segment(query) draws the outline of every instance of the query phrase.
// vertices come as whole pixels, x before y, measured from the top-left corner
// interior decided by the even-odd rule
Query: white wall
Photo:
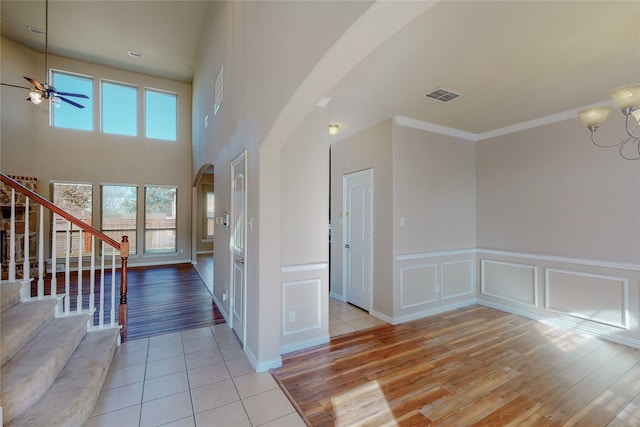
[[[26,90],[1,86],[2,115],[0,123],[0,167],[4,173],[38,178],[39,192],[49,199],[49,182],[53,180],[89,182],[93,184],[93,224],[100,224],[100,183],[122,183],[138,185],[138,255],[129,257],[129,265],[186,262],[191,259],[191,183],[190,179],[191,161],[191,85],[50,55],[49,64],[51,68],[92,76],[94,80],[94,131],[82,131],[49,127],[49,104],[44,102],[38,106],[26,101]],[[144,135],[143,88],[148,87],[177,93],[178,107],[178,129],[177,142],[147,139],[143,136],[129,137],[100,133],[100,108],[95,100],[99,99],[99,83],[101,78],[133,84],[139,86],[139,135]],[[178,253],[169,255],[143,255],[144,185],[177,185],[178,204],[177,213]],[[44,81],[44,55],[2,37],[1,54],[2,82],[20,85],[28,84],[21,76],[31,76]]]

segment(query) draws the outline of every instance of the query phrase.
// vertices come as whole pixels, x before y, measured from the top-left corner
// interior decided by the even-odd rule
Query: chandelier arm
[[[604,148],[609,148],[617,146],[624,144],[627,140],[623,140],[614,144],[608,145],[604,145],[597,142],[595,136],[595,129],[593,130],[591,130],[591,139],[594,144],[599,147]]]
[[[626,126],[625,126],[628,136],[635,139],[640,138],[640,133],[637,135],[633,133],[634,131],[640,127],[640,122],[637,122],[632,114],[627,114],[626,117]],[[629,125],[631,124],[629,123],[634,123],[633,127]]]
[[[619,152],[622,158],[626,160],[640,160],[640,137],[629,137],[620,144]],[[625,155],[624,150],[625,146],[629,145],[633,146],[635,144],[638,154],[637,156],[629,157]]]

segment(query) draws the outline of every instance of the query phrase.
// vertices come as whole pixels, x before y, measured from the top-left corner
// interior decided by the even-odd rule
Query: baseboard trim
[[[476,299],[474,298],[472,299],[468,299],[457,303],[451,304],[435,307],[431,309],[421,311],[402,316],[394,317],[390,318],[389,323],[395,325],[410,321],[419,319],[433,315],[460,308],[468,306],[476,303]]]
[[[325,334],[319,337],[299,341],[295,343],[281,346],[280,351],[281,355],[287,354],[296,351],[305,349],[319,345],[325,344],[330,341],[330,334]]]

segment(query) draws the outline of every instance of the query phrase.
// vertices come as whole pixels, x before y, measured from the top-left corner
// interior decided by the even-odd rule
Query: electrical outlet
[[[296,316],[296,312],[294,311],[290,311],[289,314],[289,322],[295,322]]]

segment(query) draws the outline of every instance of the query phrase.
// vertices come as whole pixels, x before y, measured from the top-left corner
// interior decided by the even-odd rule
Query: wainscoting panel
[[[537,304],[537,267],[533,265],[518,264],[492,260],[482,259],[481,264],[481,293],[485,295],[535,307]]]
[[[565,270],[546,268],[545,273],[545,284],[546,294],[545,309],[619,328],[628,328],[628,280],[624,278],[605,276]],[[580,298],[575,297],[580,294]]]
[[[473,294],[474,290],[474,277],[473,260],[469,259],[441,263],[441,294],[442,300],[453,298],[460,296]]]
[[[437,282],[436,273],[436,264],[430,264],[426,265],[420,265],[400,268],[400,281],[401,309],[404,309],[430,303],[436,301],[436,286]]]
[[[287,266],[281,268],[282,309],[281,316],[281,340],[280,347],[283,354],[329,341],[328,320],[328,263],[323,263]]]

